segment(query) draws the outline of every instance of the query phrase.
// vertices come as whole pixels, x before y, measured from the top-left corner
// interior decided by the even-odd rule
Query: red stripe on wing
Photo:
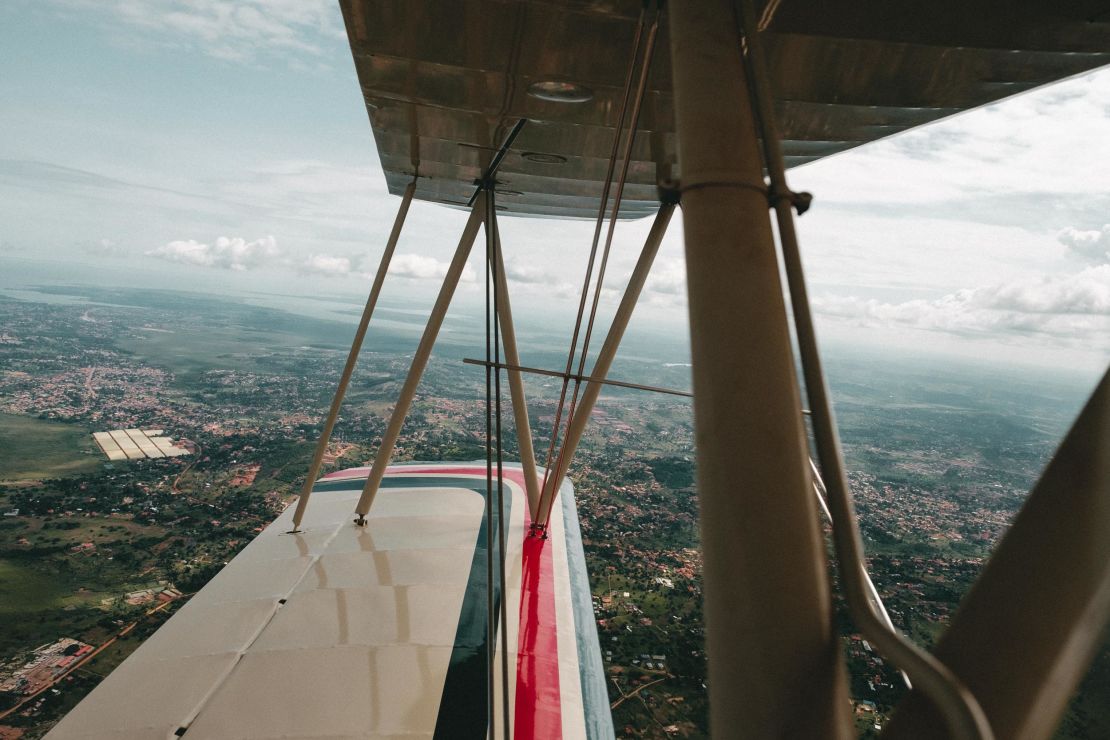
[[[522,581],[518,646],[514,736],[518,740],[558,740],[562,737],[560,688],[553,562],[551,541],[525,536],[522,554]],[[387,474],[469,475],[474,476],[487,474],[485,466],[393,466],[387,469]],[[361,467],[331,473],[323,478],[332,480],[365,477],[371,468]],[[502,470],[505,478],[525,487],[523,471],[511,468]]]

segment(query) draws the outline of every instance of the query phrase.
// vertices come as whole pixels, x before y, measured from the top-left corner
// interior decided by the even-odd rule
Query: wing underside
[[[498,207],[513,214],[595,218],[631,67],[643,61],[634,52],[642,0],[340,0],[355,64],[390,193],[400,194],[417,175],[416,198],[451,205],[466,205],[491,157],[519,119],[528,121],[498,171]],[[1110,63],[1110,17],[1097,2],[1070,0],[1050,3],[943,0],[908,2],[841,0],[811,3],[770,1],[758,5],[786,164],[796,166]],[[656,211],[658,182],[680,177],[674,133],[674,100],[666,22],[660,22],[625,186],[621,217],[639,217]],[[587,100],[560,102],[536,96],[536,84],[569,84],[590,94]]]

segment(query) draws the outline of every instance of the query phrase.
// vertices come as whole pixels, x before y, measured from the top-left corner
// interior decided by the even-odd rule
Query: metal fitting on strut
[[[658,197],[661,204],[668,205],[679,205],[681,200],[681,191],[680,184],[676,181],[669,179],[658,181],[657,187]]]
[[[789,201],[799,216],[803,215],[811,206],[813,199],[813,195],[808,192],[796,192],[788,190],[784,192],[778,192],[772,187],[768,194],[768,199],[772,208],[776,205],[778,201],[784,199]]]

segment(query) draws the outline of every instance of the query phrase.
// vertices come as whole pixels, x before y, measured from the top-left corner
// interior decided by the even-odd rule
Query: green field
[[[66,476],[94,471],[102,464],[103,458],[89,431],[76,425],[39,419],[34,417],[0,413],[0,481],[30,480]]]
[[[19,613],[35,612],[61,607],[63,599],[71,595],[72,591],[69,585],[55,575],[41,571],[18,560],[0,559],[0,615],[9,615]]]
[[[63,636],[87,637],[97,624],[110,616],[99,606],[99,601],[106,593],[80,592],[76,580],[54,570],[39,567],[29,559],[16,557],[12,558],[0,558],[0,659],[22,655],[35,646],[55,641]]]

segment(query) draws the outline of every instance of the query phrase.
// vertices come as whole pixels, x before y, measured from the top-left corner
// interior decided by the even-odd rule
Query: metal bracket
[[[810,192],[778,191],[773,186],[768,194],[768,199],[771,207],[774,208],[778,201],[785,199],[789,201],[799,216],[802,215],[810,209],[813,200],[813,196]]]
[[[360,515],[355,519],[353,521],[356,525],[361,527],[365,527],[367,523],[367,519],[364,515]]]
[[[674,180],[669,179],[660,181],[657,186],[659,202],[666,205],[679,205],[681,201],[681,191],[680,184]]]

